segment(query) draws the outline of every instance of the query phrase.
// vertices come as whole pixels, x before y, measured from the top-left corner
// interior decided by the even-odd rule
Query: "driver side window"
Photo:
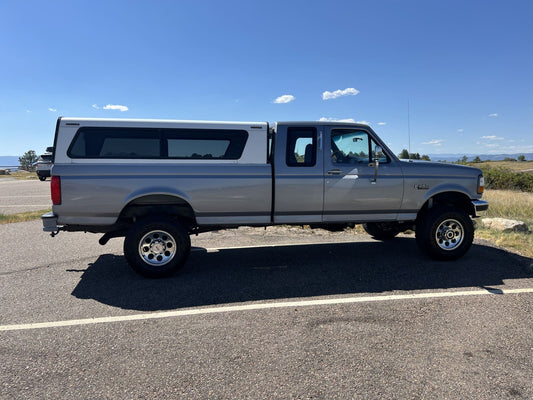
[[[368,134],[362,131],[356,130],[338,129],[340,130],[333,130],[331,137],[331,152],[332,162],[335,164],[369,164],[369,141]]]
[[[369,136],[367,132],[356,129],[333,129],[331,136],[331,158],[333,164],[370,164],[373,160],[375,156],[375,150],[376,144]],[[387,163],[388,159],[386,155],[384,155],[379,159],[380,163]]]

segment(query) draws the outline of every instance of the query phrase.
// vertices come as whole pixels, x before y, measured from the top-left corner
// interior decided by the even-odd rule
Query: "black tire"
[[[44,176],[38,175],[39,180],[42,181],[46,181],[46,177]]]
[[[401,232],[400,227],[397,223],[379,222],[375,222],[371,223],[367,223],[363,224],[363,227],[366,232],[375,239],[384,241],[391,240]]]
[[[125,237],[124,244],[124,254],[130,266],[138,273],[146,277],[153,278],[160,278],[172,276],[185,264],[190,252],[190,238],[186,230],[177,222],[165,217],[150,217],[139,221],[135,224]]]
[[[441,260],[455,260],[461,257],[468,251],[472,244],[474,236],[474,226],[472,221],[468,214],[462,210],[449,207],[437,207],[429,210],[418,218],[416,226],[416,240],[420,249],[434,259]]]

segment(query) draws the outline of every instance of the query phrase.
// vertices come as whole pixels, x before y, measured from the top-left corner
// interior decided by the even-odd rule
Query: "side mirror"
[[[378,146],[375,147],[375,152],[374,150],[375,155],[375,159],[377,160],[383,155],[383,151],[382,147],[378,145]]]

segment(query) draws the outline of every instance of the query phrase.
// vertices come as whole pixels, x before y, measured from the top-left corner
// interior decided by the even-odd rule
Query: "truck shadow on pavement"
[[[414,240],[409,238],[397,238],[390,242],[363,242],[228,249],[211,252],[195,247],[184,269],[172,278],[155,280],[141,277],[130,269],[123,256],[107,254],[101,256],[85,270],[72,295],[81,299],[92,299],[105,304],[126,309],[145,311],[167,310],[179,308],[274,299],[301,298],[331,295],[342,295],[398,291],[479,287],[489,288],[503,284],[505,280],[533,277],[527,270],[531,263],[530,259],[487,246],[476,245],[461,259],[454,262],[438,262],[425,257],[417,248]]]

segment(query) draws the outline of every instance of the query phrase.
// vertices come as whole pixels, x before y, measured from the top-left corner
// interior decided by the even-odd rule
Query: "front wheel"
[[[178,223],[164,217],[154,217],[145,219],[137,222],[126,236],[124,242],[124,254],[130,266],[138,273],[146,277],[153,278],[159,278],[171,276],[177,272],[185,263],[190,252],[190,239],[188,234],[184,228]]]
[[[419,247],[432,258],[439,260],[454,260],[460,258],[468,251],[472,244],[474,236],[474,226],[470,217],[463,210],[447,207],[437,207],[430,210],[419,218],[416,225],[416,240]]]
[[[46,181],[46,177],[44,176],[38,175],[39,180],[42,181]]]

